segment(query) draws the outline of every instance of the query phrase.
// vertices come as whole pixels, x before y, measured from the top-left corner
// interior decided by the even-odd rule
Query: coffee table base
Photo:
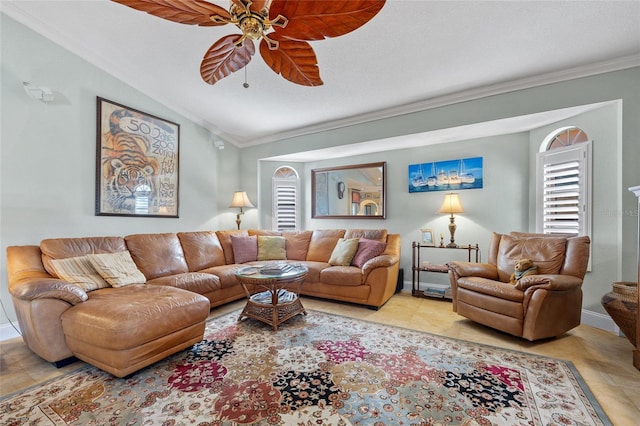
[[[257,303],[250,299],[248,300],[246,305],[239,317],[238,321],[242,320],[246,316],[260,321],[270,325],[276,330],[280,324],[299,314],[307,314],[298,296],[296,294],[294,300],[287,302],[280,302],[275,304],[265,303]]]

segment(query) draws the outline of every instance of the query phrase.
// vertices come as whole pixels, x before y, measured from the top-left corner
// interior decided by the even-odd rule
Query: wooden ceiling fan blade
[[[290,39],[301,40],[319,40],[329,37],[337,37],[355,30],[371,20],[384,6],[386,0],[334,0],[330,1],[316,0],[305,0],[301,1],[291,0],[273,0],[270,7],[269,14],[270,19],[274,19],[279,15],[286,17],[288,22],[284,28],[274,27],[275,32]]]
[[[229,22],[230,16],[228,11],[217,5],[201,0],[112,0],[112,1],[149,14],[171,21],[189,25],[208,26],[215,26],[224,25]]]
[[[226,35],[214,43],[205,54],[201,64],[200,71],[203,80],[207,83],[212,85],[231,74],[245,67],[250,61],[255,52],[255,46],[251,40],[245,39],[239,47],[236,43],[243,37],[240,34]]]
[[[315,53],[310,44],[305,41],[298,41],[279,38],[275,34],[273,39],[279,42],[279,47],[276,49],[271,49],[268,43],[263,39],[260,44],[260,52],[265,62],[272,70],[286,79],[294,83],[306,86],[318,86],[324,84],[320,77],[319,70]]]

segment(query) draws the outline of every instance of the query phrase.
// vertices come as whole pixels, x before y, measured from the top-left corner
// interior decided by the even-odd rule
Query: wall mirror
[[[373,163],[316,169],[311,170],[312,194],[312,218],[333,218],[384,219],[386,214],[386,199],[385,195],[386,181],[386,162]]]

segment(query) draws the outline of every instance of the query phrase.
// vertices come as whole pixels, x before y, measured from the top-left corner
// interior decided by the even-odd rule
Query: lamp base
[[[446,248],[458,248],[459,246],[457,244],[453,243],[450,243],[446,245]]]

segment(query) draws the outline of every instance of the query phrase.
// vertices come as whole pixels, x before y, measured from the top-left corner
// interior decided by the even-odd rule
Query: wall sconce
[[[233,199],[229,207],[234,208],[240,208],[240,212],[237,215],[236,222],[238,231],[240,228],[241,221],[240,217],[243,213],[244,215],[243,208],[255,207],[250,201],[245,191],[235,191],[234,194]]]
[[[445,214],[450,214],[450,222],[448,226],[451,235],[450,242],[446,247],[449,248],[457,248],[458,246],[455,242],[454,237],[456,226],[454,217],[453,213],[464,213],[464,210],[461,204],[459,197],[457,193],[450,193],[446,195],[442,205],[438,211],[438,213]]]
[[[34,85],[30,82],[23,82],[23,87],[25,91],[29,97],[36,100],[40,100],[43,102],[50,102],[54,100],[54,96],[52,91],[50,88],[43,86],[39,87]]]
[[[338,193],[338,197],[339,199],[343,199],[345,190],[345,184],[343,181],[339,181],[337,185]]]

